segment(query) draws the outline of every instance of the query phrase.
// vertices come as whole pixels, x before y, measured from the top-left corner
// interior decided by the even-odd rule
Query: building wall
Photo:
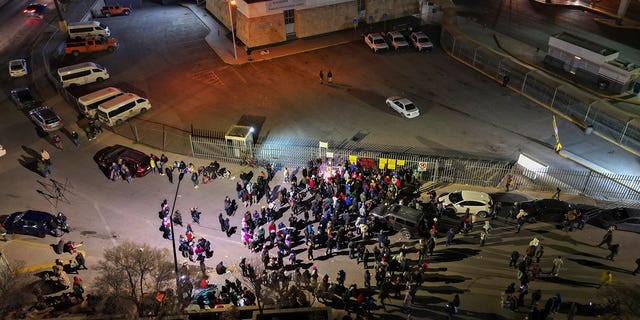
[[[353,28],[353,20],[359,17],[356,0],[288,0],[284,2],[277,2],[267,1],[248,4],[241,0],[237,0],[237,6],[232,11],[236,34],[239,39],[250,47],[258,47],[287,41],[284,22],[284,10],[295,9],[295,25],[294,30],[298,38],[309,37],[346,29]],[[386,21],[420,13],[419,1],[413,0],[365,0],[365,15],[367,24],[370,19],[373,23]],[[223,0],[207,0],[206,7],[225,27],[230,28],[230,22],[227,2]]]

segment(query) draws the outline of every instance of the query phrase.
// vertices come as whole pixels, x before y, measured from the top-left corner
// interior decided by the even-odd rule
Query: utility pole
[[[66,32],[67,30],[67,24],[63,16],[62,11],[59,4],[58,0],[53,0],[53,1],[55,5],[58,17],[58,21],[59,27],[61,32]]]

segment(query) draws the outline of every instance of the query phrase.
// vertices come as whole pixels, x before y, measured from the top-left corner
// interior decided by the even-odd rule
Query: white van
[[[108,126],[120,125],[124,121],[138,114],[142,114],[152,107],[148,100],[132,93],[125,93],[117,97],[99,105],[98,108],[97,113],[99,120]]]
[[[94,82],[100,82],[109,78],[109,74],[106,68],[92,62],[87,62],[60,68],[58,70],[58,77],[64,88],[71,87],[78,85],[82,85]]]
[[[96,117],[96,111],[99,105],[115,98],[123,94],[124,92],[117,88],[113,87],[107,87],[80,97],[78,100],[78,106],[80,113],[84,115],[86,118],[91,119]]]
[[[99,36],[110,37],[110,31],[107,26],[96,21],[88,21],[86,22],[79,22],[69,23],[67,27],[67,32],[70,39],[80,40],[92,36]]]

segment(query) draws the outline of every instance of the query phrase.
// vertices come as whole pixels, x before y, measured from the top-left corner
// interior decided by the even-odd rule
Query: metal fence
[[[509,76],[509,86],[518,91],[524,96],[548,107],[585,128],[589,128],[611,141],[615,143],[640,153],[640,129],[637,123],[627,115],[618,111],[615,107],[606,101],[590,94],[585,93],[572,86],[558,80],[507,55],[499,53],[477,42],[458,32],[454,24],[448,21],[456,18],[445,17],[441,37],[441,46],[448,54],[492,78],[501,81],[505,75]]]

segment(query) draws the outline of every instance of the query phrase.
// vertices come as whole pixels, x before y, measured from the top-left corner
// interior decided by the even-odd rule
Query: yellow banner
[[[357,164],[357,156],[351,155],[350,154],[349,159],[350,164]]]
[[[387,163],[387,159],[385,158],[380,158],[379,161],[379,169],[385,169],[386,163]]]
[[[396,159],[389,159],[388,162],[388,169],[393,170],[395,170],[396,166]]]
[[[397,166],[404,166],[405,164],[405,160],[397,160]]]

